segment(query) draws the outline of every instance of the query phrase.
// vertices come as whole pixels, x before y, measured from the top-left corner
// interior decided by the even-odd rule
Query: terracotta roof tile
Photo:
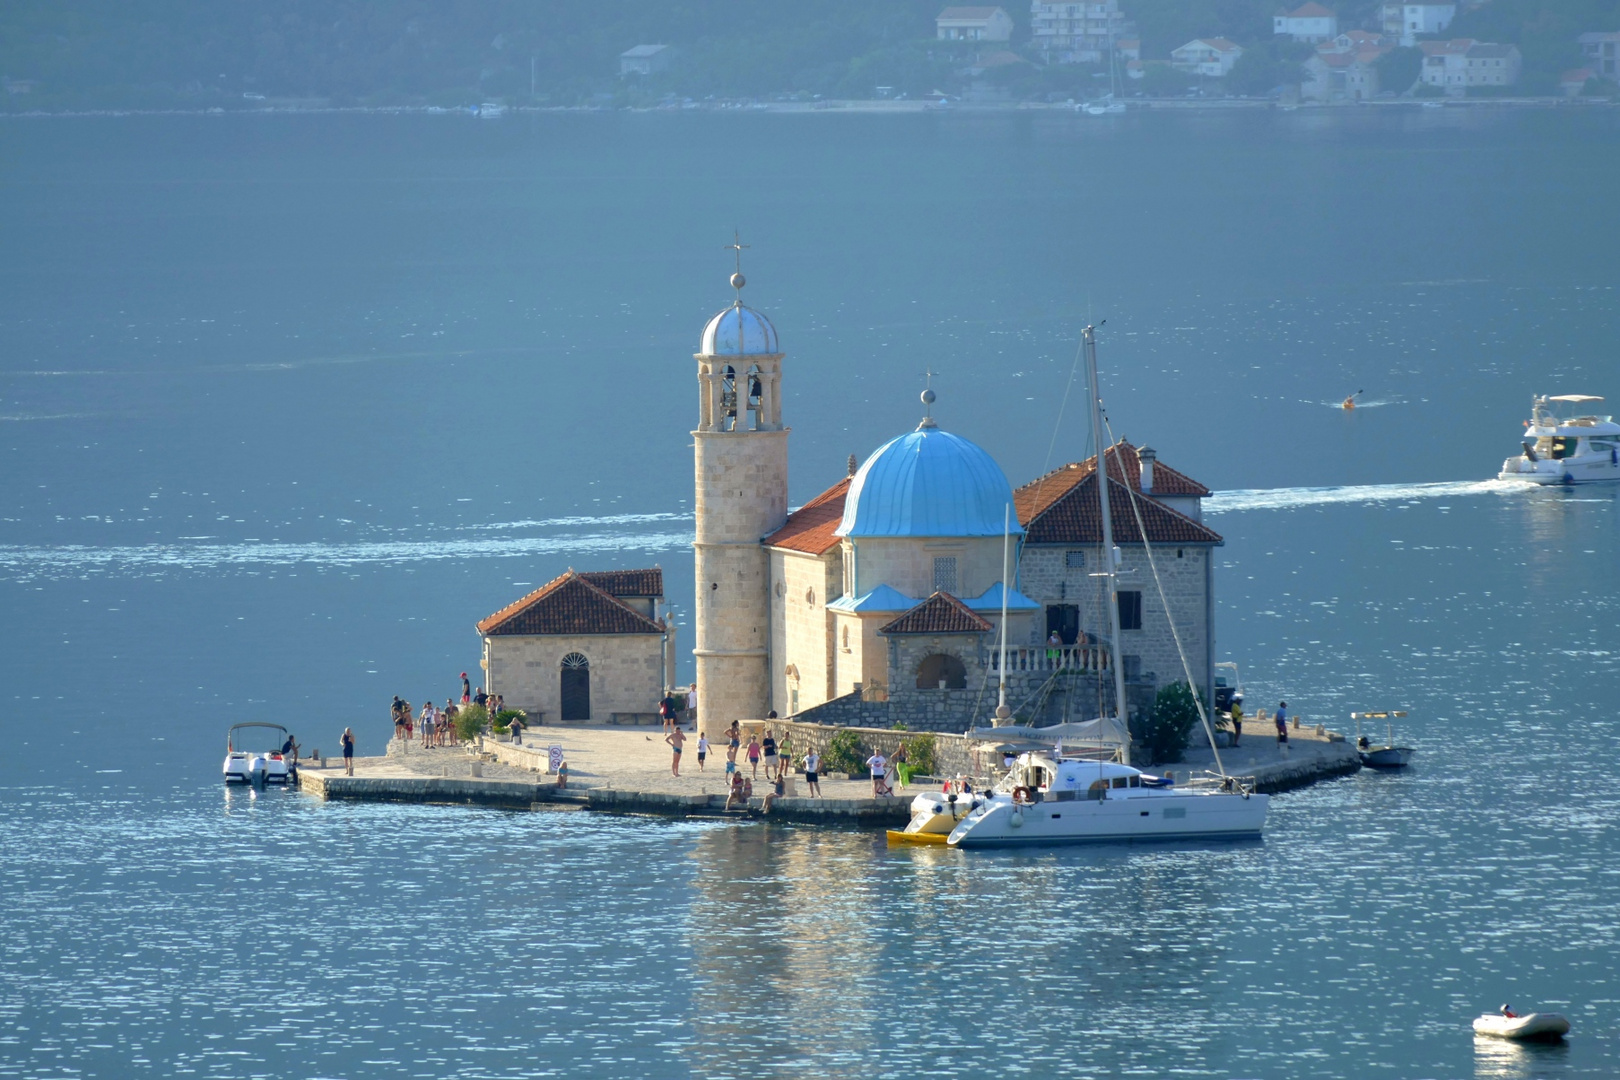
[[[994,631],[993,625],[965,606],[961,601],[947,593],[937,591],[925,600],[877,631],[883,634],[921,634],[982,633]]]
[[[615,597],[660,598],[664,595],[661,568],[637,569],[581,572],[580,576]]]
[[[1095,455],[1080,462],[1067,464],[1015,490],[1015,506],[1021,523],[1027,524],[1095,472]],[[1208,497],[1211,493],[1208,488],[1160,461],[1155,464],[1153,496]],[[1134,490],[1140,491],[1140,460],[1136,447],[1123,440],[1106,450],[1110,475],[1116,480],[1127,480]]]
[[[1068,486],[1059,497],[1049,500],[1043,497],[1038,508],[1031,503],[1034,513],[1026,518],[1023,499],[1018,502],[1020,521],[1026,531],[1025,542],[1032,544],[1100,544],[1102,539],[1101,518],[1095,471],[1088,471],[1083,479]],[[1114,543],[1125,545],[1142,544],[1142,540],[1132,503],[1139,511],[1150,542],[1154,544],[1218,544],[1223,542],[1220,535],[1152,498],[1133,494],[1122,481],[1111,475],[1109,486]]]
[[[788,516],[782,528],[764,539],[764,545],[820,555],[839,545],[839,539],[834,534],[842,519],[845,500],[851,480],[846,477]]]
[[[485,635],[622,634],[663,633],[663,626],[639,613],[582,574],[570,571],[476,624],[479,631]]]

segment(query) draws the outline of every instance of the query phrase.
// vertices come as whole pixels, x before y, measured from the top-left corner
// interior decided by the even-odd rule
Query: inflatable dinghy
[[[1564,1016],[1554,1013],[1532,1013],[1523,1016],[1509,1017],[1498,1014],[1484,1014],[1473,1021],[1473,1031],[1478,1035],[1515,1040],[1538,1040],[1549,1041],[1563,1038],[1570,1030],[1570,1023]]]

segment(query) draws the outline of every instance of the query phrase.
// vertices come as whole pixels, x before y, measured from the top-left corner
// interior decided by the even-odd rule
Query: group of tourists
[[[490,716],[498,715],[504,707],[503,696],[487,694],[481,686],[474,691],[465,671],[461,674],[462,690],[460,703],[448,696],[442,708],[429,699],[418,713],[412,704],[397,695],[392,698],[391,713],[395,739],[408,742],[418,738],[422,747],[439,747],[456,745],[460,742],[456,721],[463,708],[473,705],[486,709]],[[517,730],[517,738],[521,739],[521,725]]]
[[[904,743],[900,743],[892,755],[885,757],[881,750],[876,750],[865,762],[870,771],[873,798],[893,796],[897,788],[905,787],[903,768],[908,762],[908,754]]]
[[[673,689],[666,692],[659,702],[658,711],[664,730],[670,732],[679,729],[684,721],[695,729],[696,707],[696,683],[694,682],[684,694]]]

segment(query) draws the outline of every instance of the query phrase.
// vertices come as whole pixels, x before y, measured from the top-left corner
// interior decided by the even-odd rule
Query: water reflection
[[[1569,1075],[1570,1045],[1566,1040],[1550,1043],[1524,1043],[1475,1035],[1474,1039],[1475,1073],[1476,1080],[1532,1080]]]

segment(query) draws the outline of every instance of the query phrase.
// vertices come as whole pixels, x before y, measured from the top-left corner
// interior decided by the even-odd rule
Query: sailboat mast
[[[995,715],[999,724],[1005,724],[1011,714],[1006,704],[1007,628],[1010,552],[1010,504],[1004,508],[1004,537],[1001,621],[999,639],[999,668],[998,705]]]
[[[1084,351],[1092,408],[1092,425],[1097,466],[1099,502],[1101,512],[1103,572],[1108,588],[1107,604],[1110,626],[1109,661],[1114,677],[1116,719],[1126,735],[1123,747],[1123,763],[1130,764],[1130,745],[1123,670],[1119,653],[1120,627],[1117,581],[1119,555],[1113,539],[1105,440],[1096,352],[1095,326],[1087,325],[1083,332]]]

